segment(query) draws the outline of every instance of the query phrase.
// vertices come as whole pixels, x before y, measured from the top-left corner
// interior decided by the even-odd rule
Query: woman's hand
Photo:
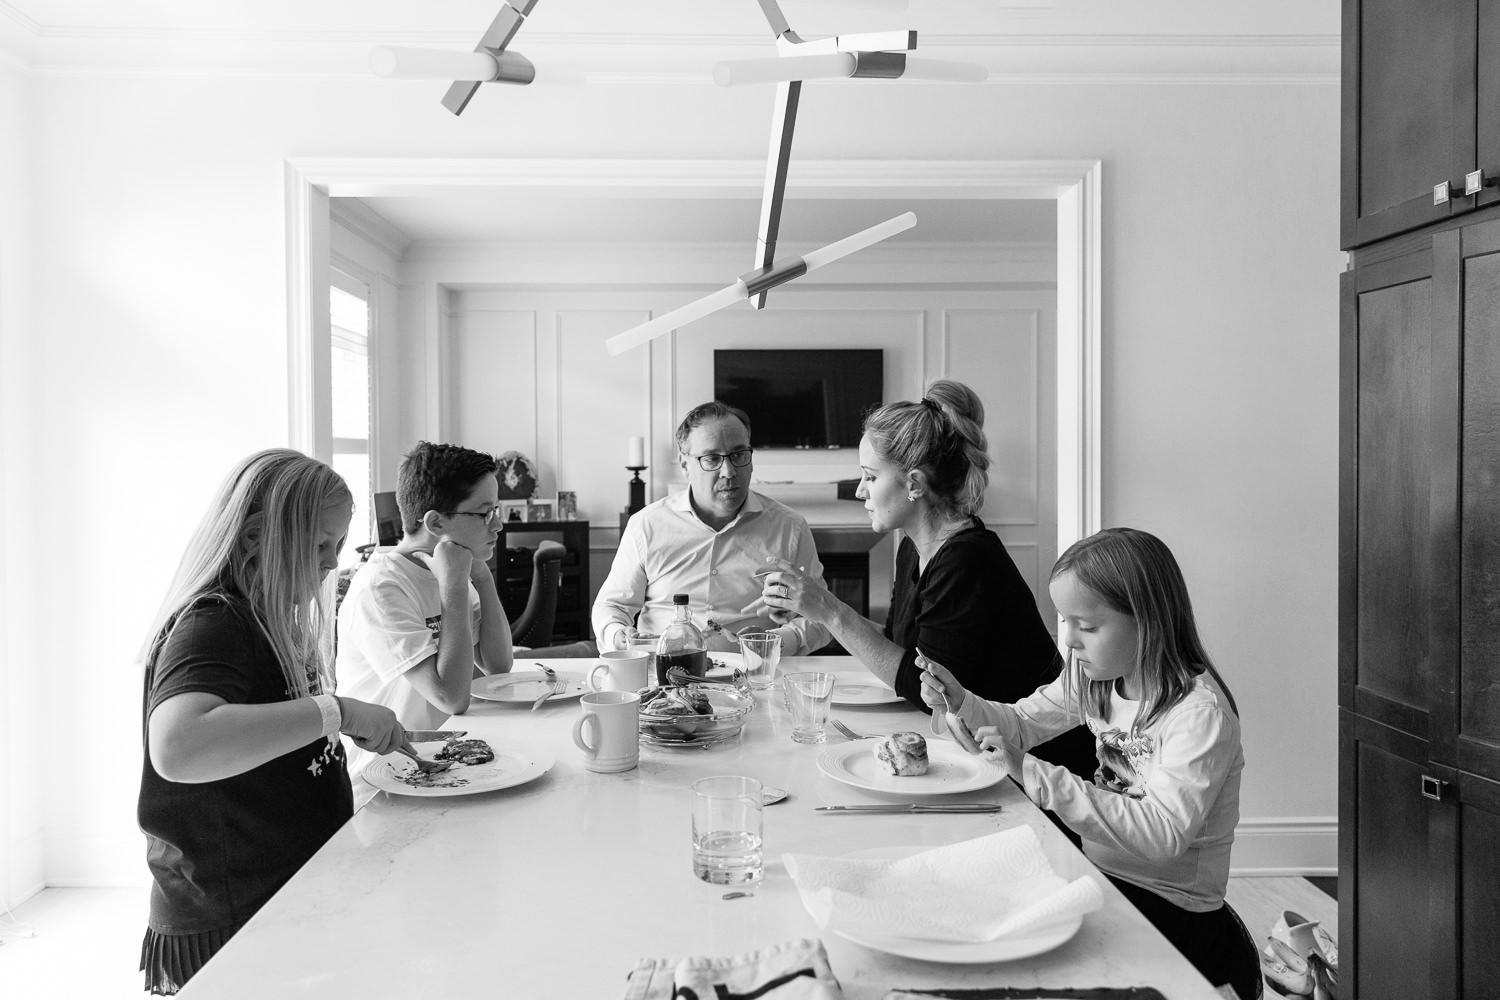
[[[393,711],[385,707],[346,697],[338,697],[341,713],[340,732],[347,735],[361,748],[379,754],[384,754],[394,751],[406,741],[403,728]]]
[[[766,560],[773,568],[762,581],[762,594],[756,601],[742,609],[742,613],[751,613],[764,608],[773,620],[780,624],[784,624],[800,616],[815,622],[826,623],[836,615],[839,603],[822,582],[807,573],[805,567],[795,566],[783,559],[772,556]]]

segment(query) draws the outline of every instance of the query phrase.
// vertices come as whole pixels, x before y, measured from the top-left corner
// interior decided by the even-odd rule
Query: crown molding
[[[405,233],[360,201],[353,199],[330,199],[330,216],[333,221],[372,245],[392,259],[400,261],[413,244],[413,240]]]

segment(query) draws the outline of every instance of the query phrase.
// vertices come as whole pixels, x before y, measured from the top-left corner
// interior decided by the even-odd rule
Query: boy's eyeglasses
[[[501,508],[496,507],[489,510],[480,512],[457,511],[439,512],[446,516],[468,516],[477,517],[487,521],[491,519],[499,519],[501,512]]]
[[[720,469],[726,458],[734,468],[742,468],[750,464],[753,454],[753,449],[741,449],[726,455],[710,453],[694,456],[703,471],[716,471]]]

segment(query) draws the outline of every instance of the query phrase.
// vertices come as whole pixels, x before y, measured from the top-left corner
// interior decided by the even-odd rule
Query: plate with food
[[[1083,914],[1074,914],[1053,923],[1007,935],[993,941],[971,942],[947,941],[845,931],[833,926],[833,932],[858,945],[881,952],[919,960],[955,964],[974,964],[1004,962],[1041,954],[1059,946],[1073,937],[1081,926]],[[853,851],[842,856],[860,859],[899,859],[930,850],[932,846],[889,846]]]
[[[710,679],[730,679],[736,669],[742,669],[744,665],[743,654],[739,652],[723,651],[709,651],[707,655],[708,663],[706,676]]]
[[[464,739],[449,742],[435,752],[424,755],[435,760],[453,760],[452,766],[444,770],[422,773],[414,761],[399,753],[388,754],[371,761],[363,770],[363,778],[376,788],[396,794],[435,797],[475,794],[521,785],[545,774],[555,764],[555,757],[545,752],[511,745],[489,744],[481,740]]]
[[[538,671],[513,671],[509,673],[488,675],[474,680],[471,685],[471,696],[485,700],[509,703],[523,703],[529,706],[550,689],[545,673]],[[567,684],[564,691],[553,696],[553,700],[577,698],[588,690],[583,674],[571,671],[557,671],[557,676]]]
[[[899,702],[903,700],[894,690],[877,679],[873,674],[868,673],[840,674],[836,675],[836,682],[832,697],[832,704],[843,706],[875,705]]]
[[[642,691],[639,713],[641,741],[654,746],[688,748],[707,747],[728,741],[739,735],[745,719],[755,706],[753,695],[726,685],[710,684],[663,685]]]
[[[817,766],[825,775],[855,787],[878,792],[907,796],[931,796],[973,791],[993,786],[1006,776],[1005,768],[969,754],[951,742],[943,741],[928,742],[918,733],[899,733],[889,737],[865,739],[828,748],[818,757]]]

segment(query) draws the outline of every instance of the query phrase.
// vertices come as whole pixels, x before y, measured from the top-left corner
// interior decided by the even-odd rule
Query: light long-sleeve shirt
[[[1084,853],[1103,871],[1154,892],[1187,911],[1204,912],[1216,909],[1224,900],[1235,828],[1239,818],[1239,797],[1243,760],[1239,719],[1211,674],[1199,674],[1183,699],[1134,737],[1130,733],[1141,703],[1112,694],[1108,719],[1087,717],[1084,721],[1095,738],[1100,765],[1092,783],[1028,754],[1022,768],[1024,791],[1038,806],[1052,811],[1082,837]],[[1002,734],[1027,749],[1079,723],[1076,706],[1061,677],[1010,707],[968,696],[958,712],[972,726],[998,726]]]
[[[807,520],[780,502],[751,491],[736,518],[717,532],[699,519],[692,507],[687,489],[647,505],[629,519],[611,569],[592,607],[592,625],[600,649],[612,648],[620,630],[633,626],[643,633],[659,634],[674,619],[673,594],[688,593],[694,622],[704,632],[710,650],[732,651],[738,648],[729,636],[751,627],[781,634],[783,655],[802,655],[823,646],[830,636],[826,628],[801,617],[779,626],[763,608],[748,614],[741,611],[761,597],[762,579],[754,574],[768,570],[767,556],[782,557],[821,581],[822,567]],[[707,628],[710,619],[724,631]]]

